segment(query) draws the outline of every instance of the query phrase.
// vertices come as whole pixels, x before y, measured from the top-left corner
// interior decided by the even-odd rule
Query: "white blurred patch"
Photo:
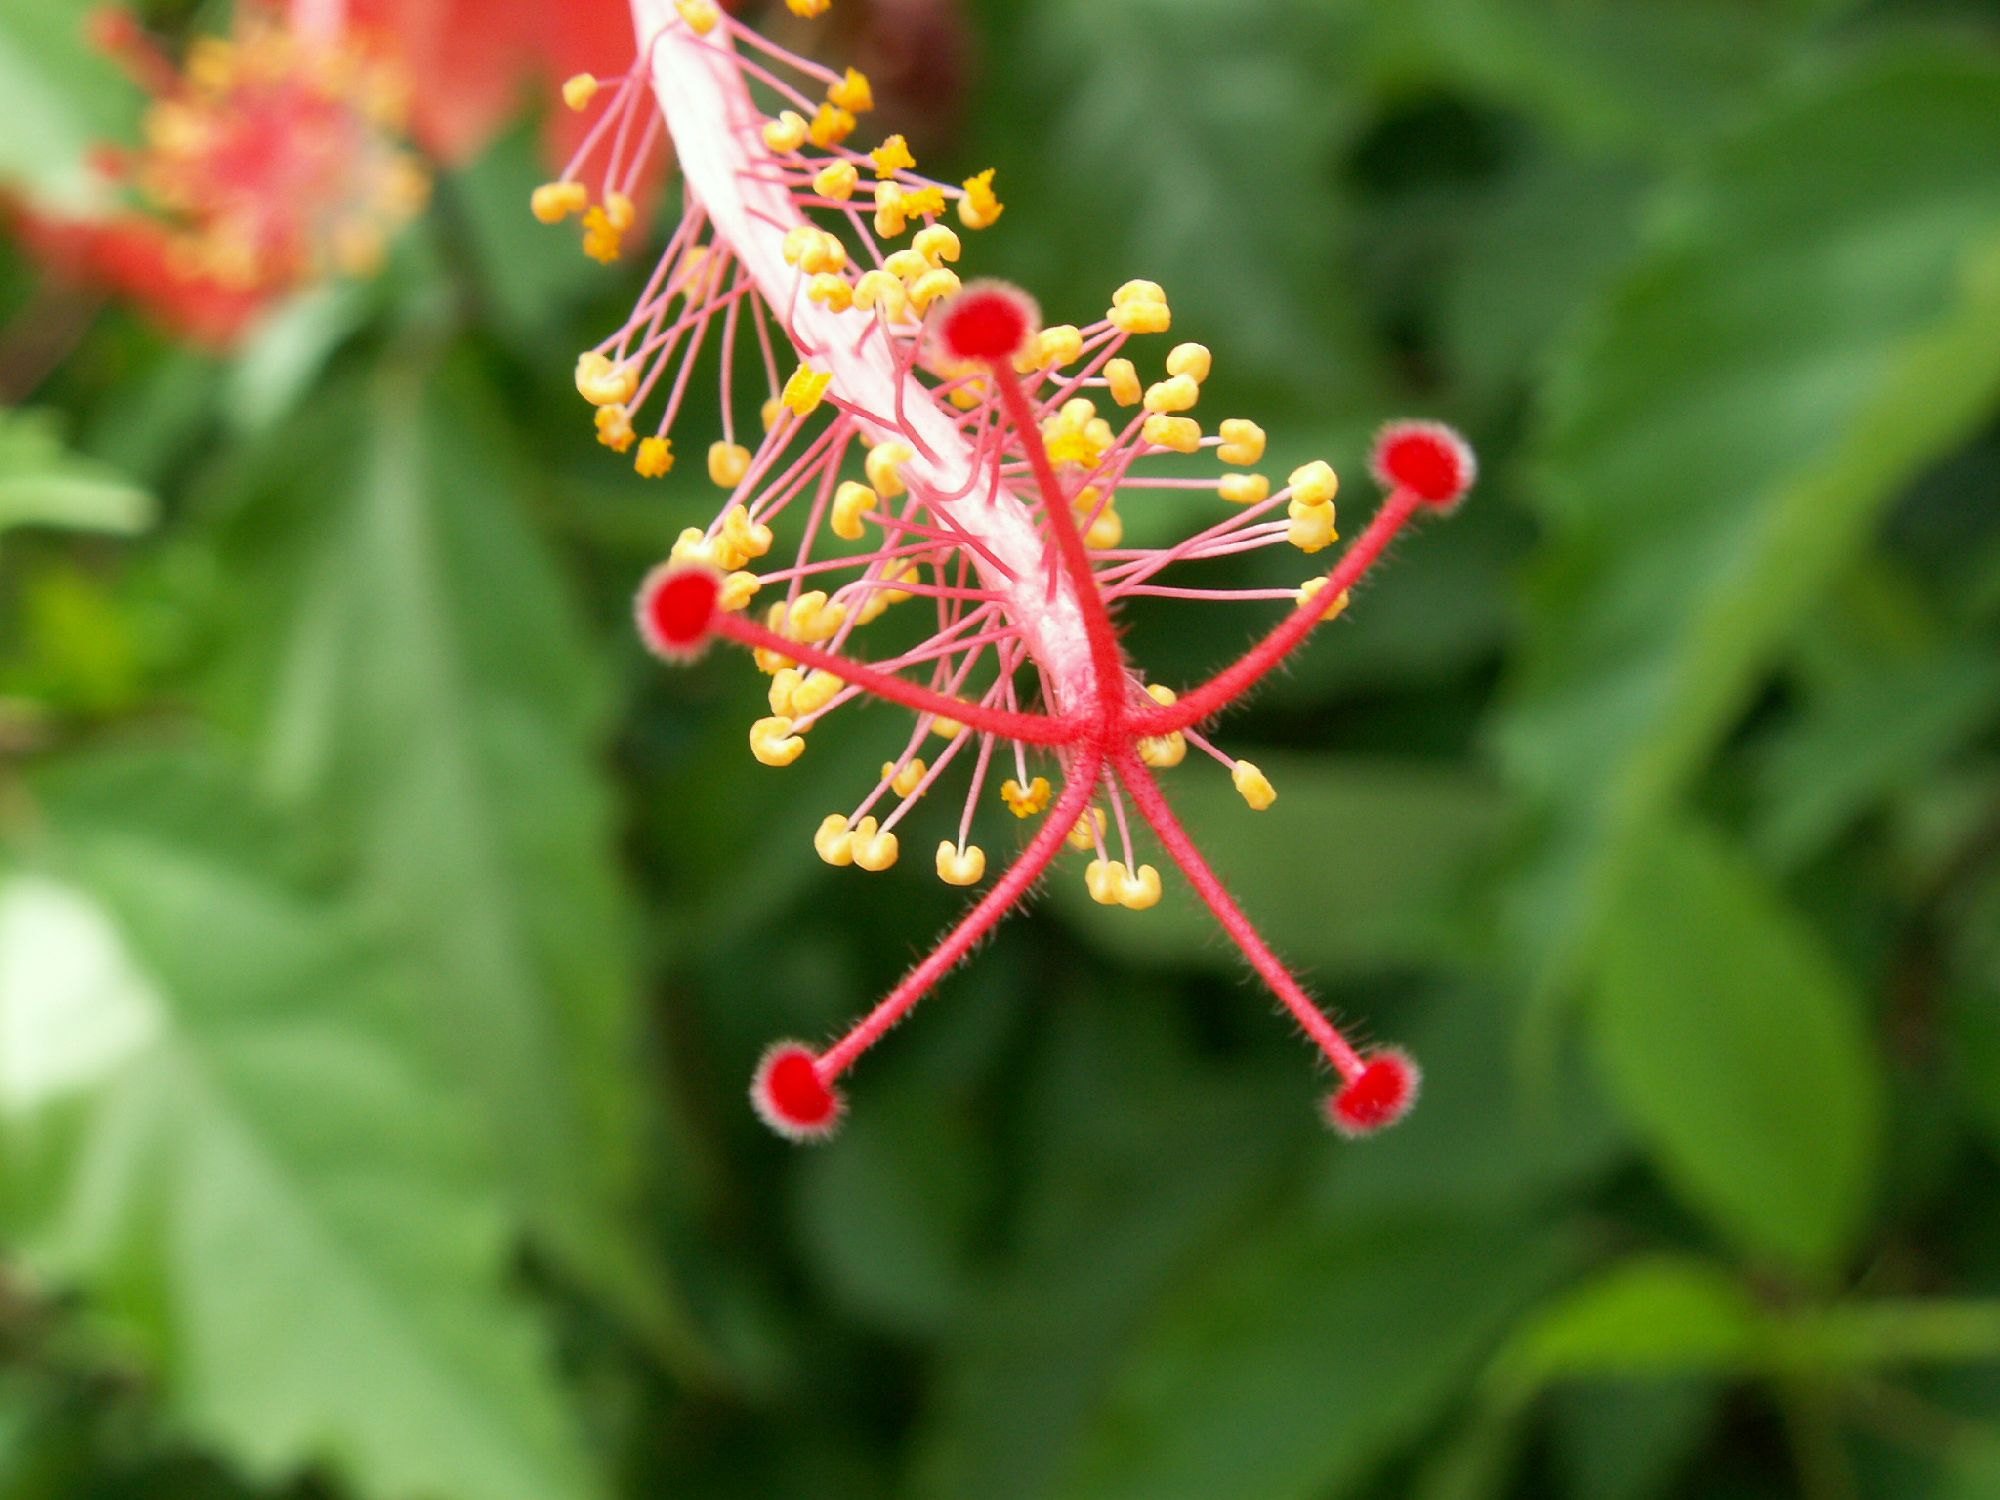
[[[159,1036],[165,1018],[157,994],[131,958],[115,927],[96,904],[69,887],[41,877],[23,876],[0,885],[0,1111],[27,1115],[55,1098],[101,1083]]]

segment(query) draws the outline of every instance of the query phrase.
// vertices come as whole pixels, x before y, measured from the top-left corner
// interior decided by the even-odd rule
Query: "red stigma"
[[[641,638],[654,653],[670,659],[684,659],[698,652],[710,636],[722,579],[711,570],[697,566],[668,564],[650,573],[639,591],[636,615]]]
[[[1352,1138],[1371,1134],[1401,1121],[1415,1102],[1422,1077],[1415,1062],[1400,1050],[1386,1049],[1368,1057],[1360,1071],[1347,1079],[1327,1103],[1328,1121],[1343,1135]]]
[[[967,286],[946,305],[939,318],[938,335],[942,349],[956,360],[992,363],[1013,358],[1024,350],[1038,325],[1038,311],[1032,299],[1018,289],[997,281],[980,281]]]
[[[1388,424],[1379,432],[1371,459],[1371,469],[1383,487],[1405,489],[1429,506],[1446,509],[1457,504],[1471,487],[1477,475],[1476,459],[1470,446],[1454,429],[1437,422],[1406,421]]]
[[[797,1043],[779,1043],[764,1054],[754,1076],[749,1097],[756,1112],[775,1132],[793,1141],[808,1142],[826,1138],[837,1128],[844,1102],[821,1076],[816,1058],[807,1048]]]

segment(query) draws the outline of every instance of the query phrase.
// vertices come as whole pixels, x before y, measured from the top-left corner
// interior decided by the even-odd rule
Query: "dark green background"
[[[1486,477],[1464,512],[1405,541],[1345,620],[1222,732],[1278,784],[1277,810],[1253,816],[1211,767],[1169,773],[1191,827],[1335,1011],[1426,1060],[1427,1097],[1392,1136],[1349,1146],[1316,1126],[1309,1055],[1177,891],[1150,917],[1090,907],[1073,865],[854,1076],[848,1128],[811,1152],[769,1138],[741,1094],[768,1039],[823,1036],[867,1004],[964,902],[914,858],[880,878],[821,866],[810,833],[880,762],[901,720],[881,708],[841,715],[789,772],[756,766],[741,742],[762,682],[740,659],[664,673],[629,638],[630,589],[713,496],[692,463],[650,487],[594,446],[568,372],[639,285],[528,221],[532,126],[450,175],[382,281],[315,292],[219,361],[78,301],[0,250],[0,368],[16,383],[0,434],[0,1496],[576,1500],[625,1495],[953,1500],[1990,1499],[2000,1485],[2000,26],[1991,6],[1899,0],[987,0],[962,16],[969,48],[904,123],[928,167],[998,167],[1008,212],[967,263],[1024,281],[1054,316],[1087,321],[1127,276],[1157,278],[1218,363],[1205,408],[1261,418],[1277,470],[1323,455],[1343,470],[1348,531],[1371,503],[1360,455],[1385,416],[1445,416],[1479,444]],[[83,146],[130,130],[131,100],[75,46],[71,0],[8,0],[0,16],[0,177],[73,197]],[[1132,646],[1161,680],[1189,679],[1242,645],[1252,614],[1183,606],[1133,612]],[[1180,535],[1213,503],[1172,493],[1122,506],[1133,535]],[[54,315],[76,342],[53,368],[31,344]],[[1295,583],[1297,557],[1243,563],[1241,579]],[[943,804],[914,818],[912,851],[956,817]]]

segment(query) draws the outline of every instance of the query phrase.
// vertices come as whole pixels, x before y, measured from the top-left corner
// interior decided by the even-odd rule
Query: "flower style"
[[[1335,543],[1335,471],[1310,462],[1275,489],[1261,472],[1266,434],[1251,420],[1227,419],[1209,436],[1193,416],[1212,362],[1202,344],[1175,344],[1150,383],[1127,351],[1132,339],[1168,332],[1173,315],[1160,285],[1129,280],[1090,325],[1045,325],[1024,293],[995,283],[960,284],[961,237],[944,219],[983,229],[1004,212],[989,170],[954,186],[919,176],[908,142],[895,135],[864,152],[846,145],[873,101],[869,81],[782,50],[707,0],[632,0],[641,56],[623,78],[574,78],[564,90],[573,106],[605,105],[569,170],[535,194],[534,213],[550,224],[581,215],[586,251],[612,260],[634,226],[630,184],[664,134],[683,167],[685,210],[628,321],[579,358],[576,375],[602,442],[654,477],[675,466],[671,432],[706,344],[714,340],[723,431],[706,453],[707,476],[726,496],[711,524],[685,530],[637,596],[638,629],[658,655],[679,661],[719,636],[749,648],[770,680],[770,713],[750,726],[751,753],[770,767],[796,762],[821,720],[862,696],[912,709],[915,724],[860,803],[823,819],[812,842],[827,863],[879,872],[897,863],[903,820],[953,766],[970,765],[957,832],[937,845],[936,873],[952,885],[980,885],[988,863],[971,830],[991,779],[1014,817],[1041,823],[968,913],[871,1012],[825,1049],[781,1043],[758,1066],[751,1102],[774,1130],[799,1141],[826,1136],[844,1108],[835,1083],[1025,896],[1067,844],[1089,854],[1084,883],[1097,902],[1144,910],[1160,899],[1160,873],[1133,853],[1135,811],[1339,1077],[1326,1116],[1343,1133],[1362,1135],[1398,1120],[1415,1100],[1417,1068],[1400,1050],[1359,1051],[1310,999],[1250,923],[1179,821],[1154,773],[1196,750],[1222,764],[1251,809],[1269,809],[1277,794],[1260,769],[1221,750],[1200,731],[1336,613],[1394,536],[1421,512],[1455,506],[1475,478],[1471,451],[1445,427],[1407,422],[1384,429],[1374,459],[1388,499],[1333,567],[1297,589],[1223,589],[1159,580],[1178,566],[1275,545],[1316,553]],[[1121,649],[1112,608],[1137,596],[1289,602],[1288,614],[1237,662],[1184,693],[1147,681]],[[1167,547],[1125,546],[1118,501],[1157,488],[1214,491],[1226,507],[1217,522]],[[856,632],[915,600],[930,629],[922,643],[870,661],[855,654]],[[743,345],[764,387],[760,434],[740,433],[735,406]],[[1157,468],[1210,450],[1229,470],[1203,478]],[[791,558],[758,572],[781,523],[797,523]],[[829,0],[786,0],[801,16],[823,12]],[[1030,757],[1058,771],[1059,793]],[[755,614],[754,595],[783,591]]]

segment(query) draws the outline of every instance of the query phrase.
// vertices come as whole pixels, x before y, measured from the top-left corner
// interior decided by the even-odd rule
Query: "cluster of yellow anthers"
[[[378,269],[392,233],[423,210],[429,195],[429,176],[417,160],[394,143],[406,120],[409,93],[399,69],[345,39],[301,39],[272,19],[245,14],[231,37],[204,37],[193,44],[178,75],[127,20],[107,16],[103,41],[126,58],[155,95],[143,119],[144,146],[125,163],[134,186],[173,224],[173,248],[185,272],[239,291],[284,290],[334,272],[364,275]]]
[[[1275,494],[1264,474],[1265,433],[1239,418],[1208,434],[1194,415],[1212,360],[1200,344],[1176,344],[1149,384],[1126,349],[1131,338],[1169,333],[1173,314],[1157,283],[1128,281],[1096,323],[1045,327],[1027,294],[998,284],[958,286],[958,236],[938,222],[949,200],[974,228],[999,216],[988,174],[951,189],[918,177],[908,143],[893,137],[863,155],[844,144],[871,99],[866,80],[782,51],[705,0],[632,0],[643,57],[596,132],[614,131],[600,204],[629,189],[625,149],[644,72],[662,123],[683,168],[685,212],[630,320],[578,361],[578,387],[599,410],[599,437],[621,451],[638,440],[642,472],[666,472],[668,432],[710,329],[715,329],[722,432],[708,469],[729,495],[707,528],[690,527],[639,590],[635,614],[644,641],[665,660],[685,660],[718,637],[751,649],[770,679],[770,712],[750,727],[752,754],[770,766],[796,761],[814,724],[858,696],[913,711],[910,735],[859,806],[825,816],[812,842],[827,863],[879,872],[897,862],[899,822],[961,757],[970,783],[955,832],[937,845],[936,872],[955,886],[985,881],[987,857],[969,837],[996,754],[1013,762],[999,794],[1013,814],[1041,822],[959,921],[863,1018],[825,1048],[780,1042],[756,1069],[751,1103],[772,1128],[798,1141],[825,1138],[843,1111],[837,1083],[1033,886],[1067,841],[1091,853],[1084,884],[1097,902],[1142,910],[1160,901],[1160,872],[1134,854],[1132,824],[1149,832],[1341,1079],[1324,1106],[1330,1125],[1355,1136],[1395,1123],[1415,1101],[1418,1069],[1394,1048],[1361,1052],[1329,1021],[1261,938],[1181,824],[1155,772],[1196,750],[1222,763],[1250,808],[1270,808],[1276,794],[1261,770],[1213,746],[1201,729],[1302,645],[1419,512],[1452,509],[1474,481],[1475,459],[1458,435],[1429,422],[1390,424],[1377,440],[1372,466],[1388,493],[1376,515],[1322,576],[1300,588],[1208,588],[1181,581],[1178,565],[1279,545],[1317,553],[1334,542],[1335,475],[1323,462],[1304,465]],[[1286,615],[1236,661],[1178,697],[1137,670],[1117,637],[1116,606],[1141,595],[1191,600],[1285,600]],[[1168,546],[1128,546],[1116,504],[1156,488],[1217,492],[1220,518]],[[763,368],[764,433],[753,448],[735,440],[737,349],[750,332]],[[897,602],[898,620],[927,626],[920,643],[869,660],[853,651],[852,632]],[[655,438],[639,441],[631,419],[666,382]],[[1212,446],[1230,473],[1189,476],[1182,457]],[[763,589],[782,590],[757,623],[746,610]],[[826,0],[786,0],[801,16],[823,11]],[[797,550],[772,559],[782,521]],[[871,204],[856,201],[864,171],[875,177]],[[1030,773],[1030,751],[1061,779]]]
[[[713,349],[723,431],[707,448],[706,476],[728,497],[711,522],[681,531],[669,560],[719,571],[721,609],[741,614],[763,590],[783,590],[759,615],[773,639],[752,654],[769,679],[768,710],[749,730],[752,755],[774,768],[798,761],[816,724],[866,691],[833,670],[786,655],[781,643],[851,654],[853,632],[915,598],[937,611],[922,642],[872,664],[993,711],[1087,697],[1089,667],[1076,659],[1073,605],[1032,508],[1013,497],[1034,489],[1025,435],[1002,417],[988,370],[949,359],[929,334],[937,310],[961,290],[959,229],[989,226],[1003,213],[988,170],[952,186],[922,178],[908,141],[893,134],[863,152],[846,144],[875,100],[868,79],[852,67],[838,73],[779,49],[705,0],[639,0],[661,23],[627,77],[571,79],[563,93],[573,109],[609,102],[571,168],[534,193],[533,211],[547,223],[583,214],[586,249],[616,253],[633,222],[631,186],[662,119],[684,166],[684,213],[629,320],[577,360],[576,388],[594,408],[597,439],[653,478],[674,469],[671,429],[698,360]],[[1196,415],[1214,361],[1205,345],[1179,341],[1145,374],[1131,340],[1169,334],[1174,314],[1158,282],[1122,284],[1097,322],[1040,326],[1013,363],[1108,602],[1134,597],[1303,602],[1319,587],[1214,589],[1158,581],[1163,570],[1274,545],[1318,553],[1336,541],[1333,469],[1310,462],[1277,491],[1262,471],[1267,435],[1253,420],[1227,418],[1208,433]],[[829,864],[880,872],[898,862],[900,822],[954,764],[971,763],[971,785],[956,836],[938,844],[935,870],[949,884],[979,884],[988,865],[971,827],[996,754],[1014,761],[998,797],[1019,820],[1040,817],[1052,804],[1051,780],[1030,770],[1026,749],[937,713],[920,713],[907,742],[856,808],[827,815],[812,837]],[[1093,854],[1084,881],[1094,900],[1138,910],[1159,901],[1159,871],[1135,858],[1118,790],[1107,785],[1105,803],[1071,815],[1070,843]],[[1120,507],[1155,489],[1210,490],[1227,503],[1216,523],[1169,546],[1129,546]],[[1277,794],[1259,767],[1220,751],[1192,726],[1143,739],[1137,752],[1148,767],[1175,767],[1193,747],[1221,762],[1251,809],[1270,808]],[[739,440],[735,417],[747,373],[761,367],[760,436]],[[1218,477],[1152,469],[1210,449],[1228,470]],[[1170,707],[1173,692],[1130,675],[1136,700]],[[792,556],[773,559],[781,523],[803,516]],[[637,415],[663,393],[655,430],[642,437]],[[594,194],[580,168],[606,154]],[[813,0],[789,0],[802,16],[825,9]],[[810,94],[789,85],[783,71],[805,75]]]

